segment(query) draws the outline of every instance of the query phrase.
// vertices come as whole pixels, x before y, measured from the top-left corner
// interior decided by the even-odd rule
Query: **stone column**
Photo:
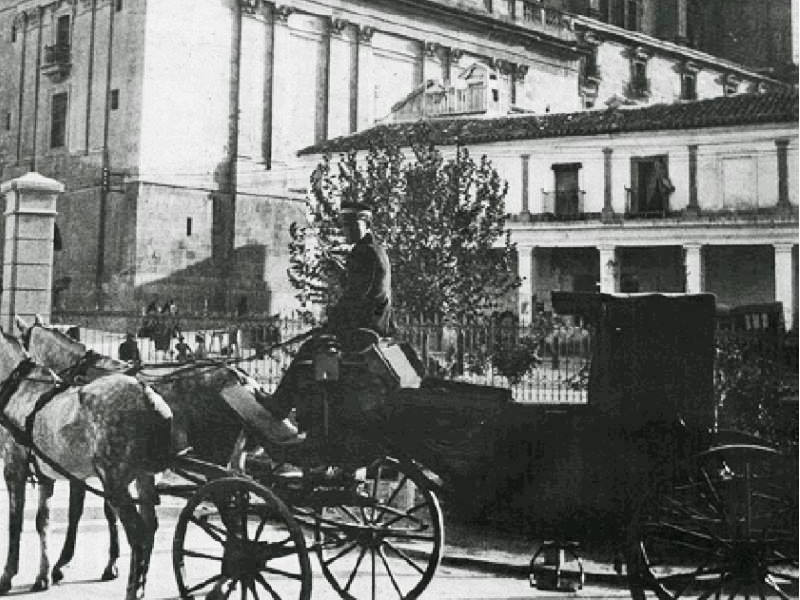
[[[292,143],[290,130],[293,98],[291,92],[294,84],[293,75],[290,71],[292,62],[291,57],[291,35],[288,22],[292,9],[286,6],[281,5],[275,7],[273,11],[273,67],[272,90],[272,145],[271,158],[272,166],[284,165],[291,156]]]
[[[789,139],[775,139],[778,168],[778,201],[777,205],[780,211],[791,211],[791,206],[789,199],[788,174],[788,164],[787,151]]]
[[[598,248],[600,259],[600,292],[605,293],[614,293],[619,291],[620,270],[615,246],[599,246]]]
[[[685,292],[693,294],[701,293],[704,289],[705,285],[704,278],[704,268],[702,260],[702,244],[684,244],[685,260]]]
[[[612,160],[613,148],[603,148],[604,162],[604,203],[601,216],[603,222],[609,222],[613,221],[614,213],[612,201],[613,197],[612,172]]]
[[[518,292],[519,302],[518,314],[525,322],[530,322],[533,312],[533,305],[534,253],[534,249],[531,247],[518,247],[518,275],[521,280],[521,285]]]
[[[793,280],[794,274],[792,250],[794,245],[790,243],[781,243],[779,244],[774,244],[774,270],[775,292],[775,300],[783,304],[784,322],[788,330],[793,323],[793,313],[795,302],[793,291]]]
[[[54,227],[57,197],[64,189],[63,184],[34,172],[30,172],[20,177],[0,184],[0,194],[4,194],[6,198],[2,296],[0,300],[0,325],[7,332],[13,331],[13,322],[15,314],[30,321],[37,313],[49,317],[51,311]]]
[[[371,127],[374,123],[374,109],[375,91],[373,50],[371,42],[374,31],[372,27],[360,26],[358,32],[358,44],[357,117],[357,130],[362,130]]]
[[[699,214],[699,208],[697,188],[697,161],[698,145],[692,143],[688,148],[689,187],[689,202],[684,212],[686,216],[695,217]]]
[[[521,215],[530,216],[529,195],[529,185],[530,155],[524,153],[521,157]]]

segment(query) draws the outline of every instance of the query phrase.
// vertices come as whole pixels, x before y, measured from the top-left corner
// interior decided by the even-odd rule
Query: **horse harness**
[[[12,422],[4,413],[11,399],[22,383],[38,365],[34,360],[29,357],[21,361],[0,385],[0,424],[10,432],[14,440],[28,450],[28,465],[34,482],[40,480],[45,477],[34,457],[39,458],[57,473],[72,482],[78,482],[87,490],[107,500],[109,496],[103,491],[90,485],[71,474],[53,459],[45,454],[35,443],[33,437],[33,431],[36,415],[55,397],[69,388],[71,384],[53,373],[53,387],[42,394],[37,399],[31,412],[26,416],[24,430]]]

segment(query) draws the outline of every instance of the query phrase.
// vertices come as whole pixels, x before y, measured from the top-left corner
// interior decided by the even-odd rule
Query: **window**
[[[117,110],[119,107],[119,89],[113,89],[110,93],[110,106],[111,110]]]
[[[739,85],[740,81],[733,75],[728,74],[724,78],[724,95],[729,96],[736,95],[739,91]]]
[[[555,178],[555,185],[554,196],[552,206],[552,211],[555,215],[564,217],[577,215],[581,213],[583,209],[581,201],[582,194],[579,188],[579,171],[582,167],[582,163],[563,163],[551,165]]]
[[[50,148],[59,148],[65,146],[68,99],[67,93],[57,93],[52,96],[51,107],[51,121],[50,144]]]
[[[123,7],[123,0],[116,0],[115,7],[117,12],[122,11]]]
[[[484,5],[487,12],[493,12],[493,1],[491,0],[484,0]]]
[[[17,38],[17,29],[16,25],[12,25],[11,32],[11,41],[12,43],[16,42]]]
[[[583,71],[582,76],[584,80],[591,78],[599,78],[599,72],[597,60],[597,47],[594,46],[584,55],[582,63]]]
[[[669,198],[675,189],[669,176],[668,155],[657,155],[653,156],[631,158],[631,187],[626,214],[654,217],[664,216],[669,210]]]
[[[696,77],[695,73],[683,73],[681,76],[681,100],[697,100]]]
[[[638,98],[644,97],[649,94],[650,84],[647,75],[647,62],[643,59],[636,57],[631,61],[631,79],[628,88],[628,92],[631,97]]]
[[[66,48],[70,47],[70,15],[63,15],[58,17],[56,25],[56,32],[55,45],[59,47]]]
[[[189,237],[192,235],[192,219],[193,218],[189,217],[186,220],[186,236]]]
[[[5,115],[5,128],[6,132],[11,130],[12,118],[12,113],[8,110]]]

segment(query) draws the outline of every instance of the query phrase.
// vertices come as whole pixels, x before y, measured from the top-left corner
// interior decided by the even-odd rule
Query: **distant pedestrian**
[[[194,356],[196,360],[201,360],[207,358],[207,351],[205,341],[205,336],[201,334],[197,334],[195,337],[196,346],[194,352]]]
[[[179,362],[188,362],[193,357],[192,351],[189,345],[185,343],[185,339],[182,335],[178,337],[178,342],[175,347],[177,354],[176,360]]]
[[[120,344],[118,351],[118,356],[120,360],[138,363],[140,362],[140,355],[137,343],[133,334],[129,332],[126,335],[125,341]]]

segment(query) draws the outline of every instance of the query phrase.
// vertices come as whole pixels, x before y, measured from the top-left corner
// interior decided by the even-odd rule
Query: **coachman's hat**
[[[342,202],[340,210],[340,214],[344,217],[359,219],[366,219],[368,220],[372,218],[372,212],[369,206],[360,202]]]

